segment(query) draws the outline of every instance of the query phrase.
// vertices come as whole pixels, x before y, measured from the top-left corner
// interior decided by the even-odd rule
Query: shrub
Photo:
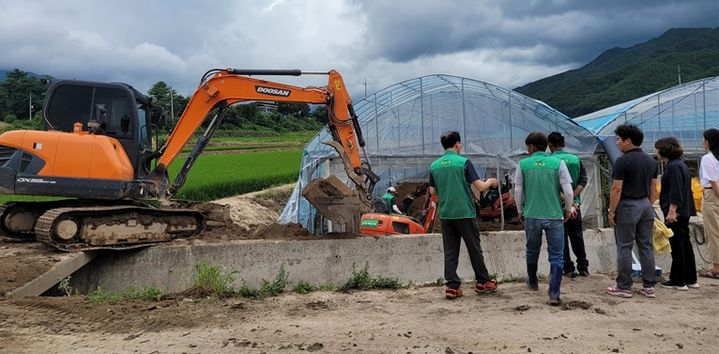
[[[368,271],[368,262],[366,262],[364,267],[361,271],[356,271],[356,266],[353,264],[352,274],[348,280],[340,288],[341,291],[358,290],[383,289],[397,289],[401,287],[401,285],[398,279],[379,276],[377,277],[372,277]]]
[[[280,268],[278,273],[273,281],[271,282],[263,279],[259,291],[261,296],[264,297],[272,296],[276,296],[283,293],[288,283],[288,274],[284,267],[284,263]]]
[[[315,291],[319,288],[305,281],[301,281],[294,287],[294,292],[301,294],[307,294]]]
[[[233,290],[230,284],[235,280],[234,275],[236,272],[223,273],[218,267],[209,265],[205,260],[196,264],[194,268],[194,273],[192,286],[191,290],[199,293],[202,295],[221,297],[230,294]]]

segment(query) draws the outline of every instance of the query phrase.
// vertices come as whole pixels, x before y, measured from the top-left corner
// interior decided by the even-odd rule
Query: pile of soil
[[[0,236],[0,298],[7,292],[15,289],[49,270],[56,263],[60,261],[59,257],[42,244],[35,242],[31,243],[25,242],[19,242]]]

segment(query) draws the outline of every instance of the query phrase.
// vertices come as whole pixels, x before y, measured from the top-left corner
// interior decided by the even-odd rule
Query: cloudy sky
[[[468,77],[512,88],[540,78],[582,66],[608,48],[630,46],[657,36],[672,27],[719,27],[719,2],[715,0],[610,0],[594,1],[574,0],[451,0],[439,1],[411,0],[217,0],[211,1],[156,0],[94,1],[89,0],[39,1],[0,0],[0,69],[16,68],[61,78],[128,82],[144,92],[154,83],[161,80],[171,83],[180,94],[190,95],[207,69],[229,67],[244,68],[321,70],[336,69],[342,73],[354,98],[363,98],[365,77],[368,94],[401,81],[428,74],[441,73]],[[298,85],[323,84],[319,79],[273,77],[277,81]]]

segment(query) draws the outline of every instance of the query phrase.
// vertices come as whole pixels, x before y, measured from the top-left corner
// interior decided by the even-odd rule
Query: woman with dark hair
[[[709,259],[713,264],[712,268],[699,274],[702,277],[715,279],[719,279],[719,129],[708,129],[703,134],[704,139],[703,144],[708,153],[702,157],[700,165],[700,181],[704,189],[702,213],[705,233],[709,248]]]
[[[672,261],[669,280],[659,283],[661,287],[682,290],[690,288],[698,288],[695,259],[689,233],[689,220],[691,216],[695,216],[696,212],[691,189],[691,178],[688,167],[681,159],[683,150],[678,140],[672,137],[668,137],[657,140],[654,145],[658,156],[660,160],[667,163],[661,178],[660,205],[664,216],[665,224],[674,232],[674,236],[669,238],[671,249]]]

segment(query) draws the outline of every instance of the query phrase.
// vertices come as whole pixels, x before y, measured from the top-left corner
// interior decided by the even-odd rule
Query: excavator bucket
[[[358,192],[350,188],[333,175],[327,178],[321,178],[313,180],[303,190],[302,195],[323,215],[332,221],[341,224],[346,224],[349,231],[357,232],[361,214],[371,211],[371,206],[369,202],[366,198],[362,198]]]

